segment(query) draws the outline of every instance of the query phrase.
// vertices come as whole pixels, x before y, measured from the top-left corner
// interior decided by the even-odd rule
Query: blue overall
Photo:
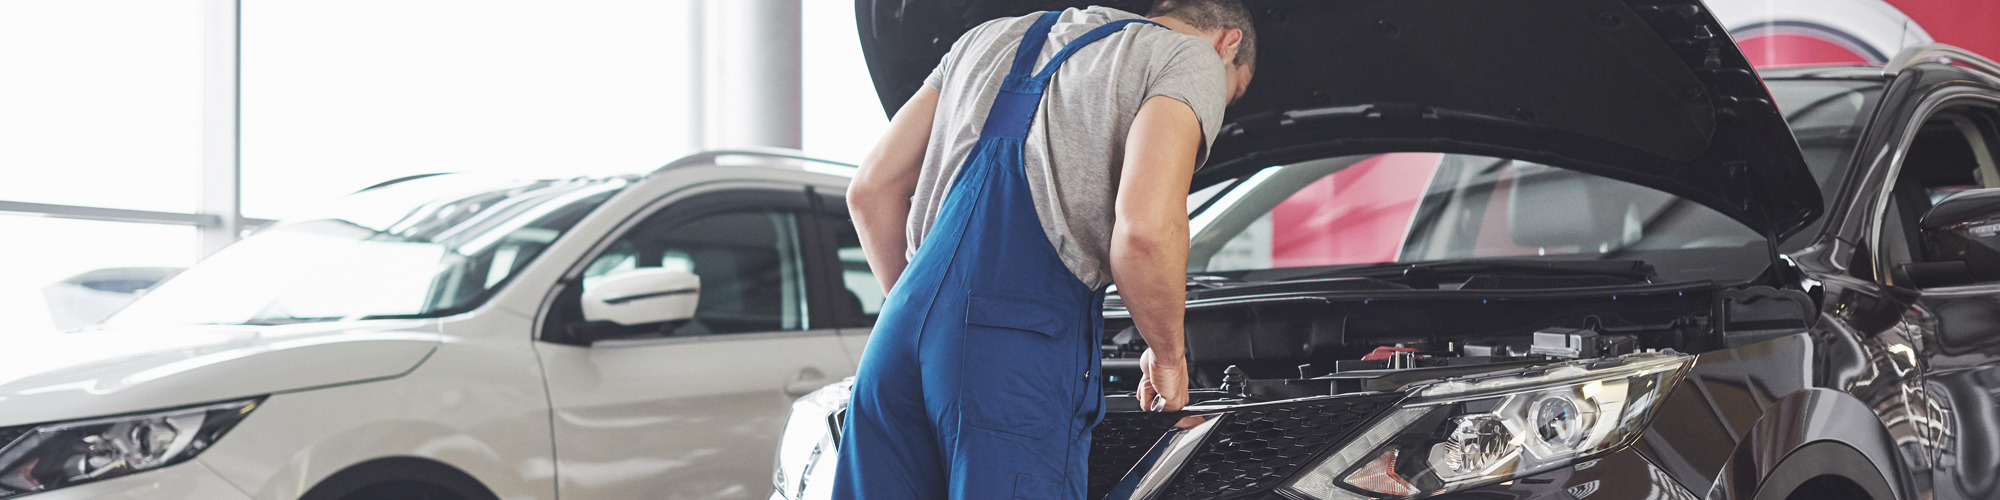
[[[1059,50],[1038,73],[1031,73],[1058,13],[1043,14],[1028,30],[971,151],[942,202],[937,217],[883,307],[857,373],[839,453],[833,498],[837,500],[975,499],[1079,499],[1085,493],[1091,428],[1102,418],[1099,346],[1102,333],[1102,289],[1089,288],[1069,271],[1045,235],[1032,201],[1021,152],[1047,82],[1076,50],[1141,20],[1123,20],[1101,25]]]

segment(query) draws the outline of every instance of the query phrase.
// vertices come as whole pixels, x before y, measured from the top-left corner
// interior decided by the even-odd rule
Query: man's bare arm
[[[885,292],[892,288],[907,265],[906,228],[919,172],[925,153],[939,96],[935,89],[925,85],[894,116],[883,136],[863,160],[848,190],[846,200],[866,258],[875,276]]]
[[[1189,239],[1186,199],[1197,155],[1203,139],[1199,120],[1191,108],[1177,99],[1155,96],[1143,104],[1128,134],[1115,207],[1116,216],[1110,250],[1112,274],[1121,298],[1149,349],[1142,362],[1145,373],[1141,380],[1139,396],[1142,404],[1151,406],[1155,395],[1162,399],[1168,412],[1186,405],[1188,378],[1184,354],[1183,320]]]

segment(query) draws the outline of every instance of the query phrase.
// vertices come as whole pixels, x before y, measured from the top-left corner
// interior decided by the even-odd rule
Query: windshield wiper
[[[1636,259],[1564,260],[1517,259],[1470,259],[1412,263],[1390,263],[1343,267],[1299,276],[1289,277],[1281,281],[1292,281],[1321,278],[1346,277],[1387,279],[1410,278],[1424,279],[1445,276],[1471,276],[1494,275],[1517,276],[1594,276],[1615,278],[1641,283],[1649,281],[1658,274],[1651,265]]]

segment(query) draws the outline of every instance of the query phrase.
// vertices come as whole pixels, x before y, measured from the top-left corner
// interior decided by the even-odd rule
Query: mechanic
[[[1192,174],[1205,158],[1228,105],[1247,87],[1254,65],[1254,34],[1249,13],[1238,0],[1163,0],[1145,18],[1100,6],[990,21],[964,34],[895,117],[856,175],[847,197],[869,263],[889,294],[858,370],[842,440],[834,499],[1082,498],[1091,429],[1102,416],[1099,349],[1105,288],[1114,281],[1149,349],[1143,356],[1140,398],[1157,410],[1178,410],[1189,398],[1182,329],[1189,233],[1185,202]]]

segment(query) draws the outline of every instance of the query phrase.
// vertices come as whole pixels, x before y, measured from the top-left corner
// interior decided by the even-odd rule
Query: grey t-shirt
[[[1205,139],[1196,162],[1200,166],[1221,124],[1227,97],[1225,70],[1220,57],[1205,40],[1152,25],[1134,24],[1077,51],[1057,72],[1048,85],[1024,146],[1025,169],[1042,228],[1068,268],[1089,288],[1112,282],[1108,260],[1114,215],[1114,205],[1127,133],[1142,104],[1153,96],[1171,97],[1190,105],[1200,122]],[[964,34],[925,82],[941,93],[906,232],[912,256],[930,228],[954,177],[978,138],[992,102],[1025,33],[1038,15],[989,21]],[[1035,70],[1065,45],[1102,23],[1141,16],[1107,7],[1065,10],[1051,31]]]

